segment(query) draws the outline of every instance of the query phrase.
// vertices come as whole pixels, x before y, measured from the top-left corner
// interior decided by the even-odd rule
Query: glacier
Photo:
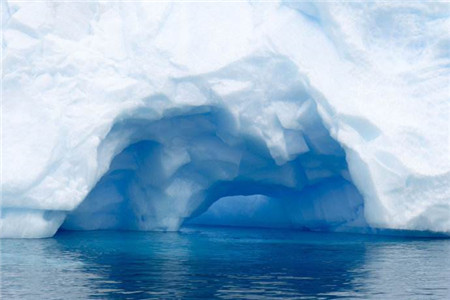
[[[135,230],[176,230],[185,224],[206,224],[300,228],[309,230],[362,231],[372,228],[450,234],[450,7],[448,3],[410,2],[333,3],[329,2],[256,1],[152,2],[8,2],[2,1],[2,194],[0,224],[1,237],[51,237],[61,228],[68,230],[122,229]]]

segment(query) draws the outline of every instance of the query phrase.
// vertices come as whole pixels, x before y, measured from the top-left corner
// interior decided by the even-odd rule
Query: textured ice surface
[[[204,217],[215,223],[232,222],[276,226],[280,224],[296,227],[341,229],[368,225],[381,228],[450,232],[449,80],[450,62],[449,5],[444,3],[333,3],[321,4],[297,2],[250,3],[91,3],[2,3],[3,24],[2,214],[0,224],[2,237],[49,237],[61,226],[70,229],[104,229],[175,230],[185,222],[207,210],[217,200],[222,198]],[[253,215],[249,200],[259,206]],[[246,222],[237,210],[249,212]]]

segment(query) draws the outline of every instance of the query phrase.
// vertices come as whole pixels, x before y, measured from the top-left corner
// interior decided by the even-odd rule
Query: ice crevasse
[[[83,230],[106,229],[155,230],[176,230],[186,223],[197,223],[299,228],[314,230],[361,230],[365,228],[434,232],[446,235],[450,234],[450,32],[449,3],[385,2],[360,3],[250,2],[156,2],[110,3],[89,1],[85,3],[61,2],[18,3],[2,2],[3,23],[2,66],[2,193],[0,227],[2,237],[50,237],[60,228]]]

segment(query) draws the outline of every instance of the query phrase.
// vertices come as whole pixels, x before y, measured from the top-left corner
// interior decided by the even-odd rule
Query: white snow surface
[[[2,66],[2,192],[0,227],[1,237],[51,237],[62,224],[67,229],[100,229],[177,230],[186,220],[199,215],[218,199],[235,196],[226,209],[228,213],[248,196],[258,195],[252,203],[269,206],[257,210],[259,222],[275,219],[277,224],[313,228],[349,228],[357,226],[450,233],[450,7],[449,3],[407,1],[326,3],[235,1],[168,2],[152,1],[118,2],[11,2],[2,2],[3,23]],[[208,215],[220,218],[222,204]],[[246,216],[235,212],[244,224]]]

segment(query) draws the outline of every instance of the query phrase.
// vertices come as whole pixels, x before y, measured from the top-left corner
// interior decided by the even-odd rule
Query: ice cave
[[[175,230],[187,219],[200,214],[216,201],[225,197],[238,196],[264,195],[279,202],[285,213],[279,216],[280,220],[291,226],[310,226],[314,229],[326,227],[334,228],[351,224],[361,226],[363,199],[351,181],[343,150],[330,136],[322,124],[312,100],[300,92],[289,92],[293,100],[303,108],[303,114],[297,117],[299,125],[285,128],[281,125],[274,135],[278,135],[278,141],[271,150],[258,135],[240,131],[237,122],[230,113],[217,107],[201,106],[180,115],[176,110],[171,116],[150,122],[138,113],[133,113],[131,118],[116,123],[100,146],[99,156],[107,156],[109,152],[115,154],[108,170],[77,209],[70,214],[63,225],[64,229],[104,229]],[[261,202],[262,217],[272,215],[270,203]],[[236,200],[227,209],[245,212]],[[275,118],[273,122],[281,122]]]

